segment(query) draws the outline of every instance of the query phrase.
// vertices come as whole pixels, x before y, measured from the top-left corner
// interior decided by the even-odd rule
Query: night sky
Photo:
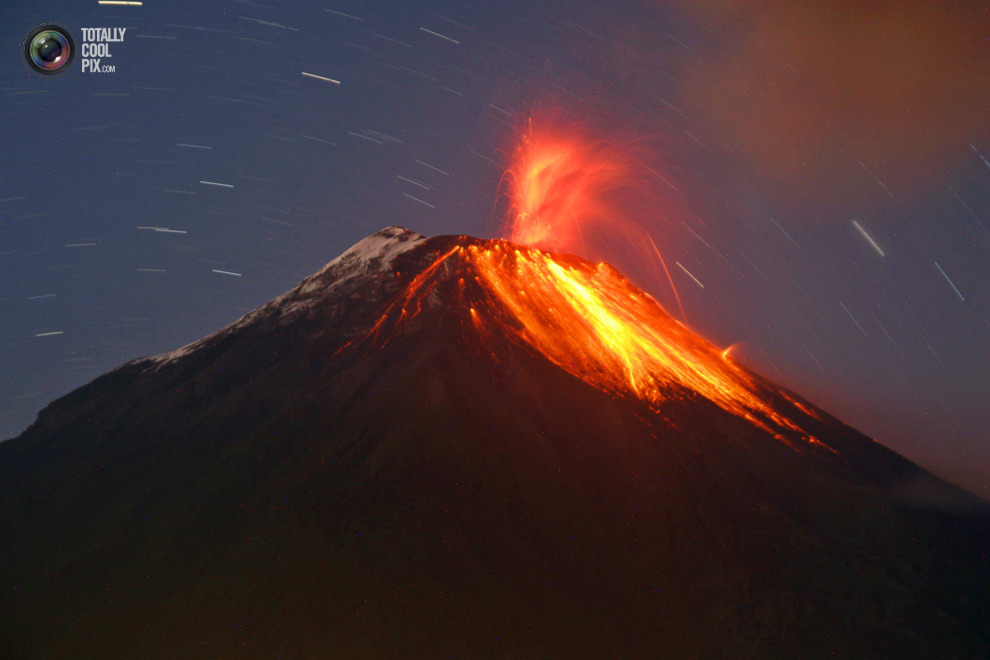
[[[656,189],[627,207],[664,253],[685,309],[681,314],[666,280],[650,276],[631,246],[608,257],[679,318],[750,366],[793,389],[902,454],[975,492],[990,495],[990,151],[990,9],[982,2],[702,1],[638,2],[247,2],[146,1],[143,6],[105,6],[91,0],[0,5],[0,143],[5,163],[0,191],[0,438],[17,436],[48,402],[131,359],[172,349],[199,338],[283,292],[364,236],[394,223],[425,234],[501,235],[505,204],[499,185],[520,126],[532,115],[551,116],[611,145],[633,145],[643,173],[636,186]],[[124,42],[110,44],[114,73],[82,73],[79,55],[64,75],[41,77],[27,67],[18,44],[34,25],[49,21],[65,26],[80,46],[83,27],[127,27]]]

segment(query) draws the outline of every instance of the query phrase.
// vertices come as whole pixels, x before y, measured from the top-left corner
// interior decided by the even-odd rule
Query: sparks
[[[513,242],[550,249],[574,251],[583,248],[584,232],[597,225],[606,224],[615,213],[607,201],[608,193],[624,185],[630,168],[620,151],[601,141],[592,141],[573,129],[567,130],[530,119],[514,155],[512,165],[506,174],[511,204],[509,211],[508,235]]]

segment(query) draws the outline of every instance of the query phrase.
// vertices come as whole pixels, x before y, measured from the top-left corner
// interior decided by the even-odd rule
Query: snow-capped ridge
[[[328,283],[325,276],[339,266],[346,265],[348,271],[341,279],[348,279],[358,273],[365,274],[382,270],[389,266],[394,258],[414,247],[426,237],[400,226],[389,226],[361,240],[318,271],[302,280],[296,288],[275,300],[278,300],[293,293],[307,293],[321,288]]]
[[[303,279],[298,285],[267,303],[251,311],[232,323],[206,336],[177,349],[160,354],[137,359],[129,364],[147,365],[156,370],[164,365],[213,343],[218,339],[236,330],[276,316],[279,322],[285,322],[307,309],[329,293],[338,289],[357,277],[364,277],[386,271],[398,256],[418,246],[426,237],[403,227],[394,225],[385,228],[361,240],[317,271]]]

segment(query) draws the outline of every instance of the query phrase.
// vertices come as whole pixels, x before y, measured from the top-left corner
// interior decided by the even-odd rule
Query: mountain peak
[[[654,412],[663,412],[675,400],[699,397],[765,431],[784,444],[799,450],[837,451],[808,430],[827,415],[752,372],[669,315],[658,302],[609,265],[495,239],[454,236],[427,237],[400,226],[389,226],[363,239],[289,291],[220,330],[176,350],[135,361],[134,365],[155,371],[193,353],[228,343],[253,327],[253,334],[270,335],[301,321],[317,336],[336,335],[343,343],[327,350],[334,353],[360,344],[373,351],[404,333],[408,324],[453,324],[461,338],[471,335],[477,345],[495,336],[531,349],[571,375],[608,394],[644,401]]]
[[[328,286],[339,286],[345,283],[352,277],[359,274],[368,275],[386,270],[398,256],[418,246],[427,237],[400,226],[389,226],[359,241],[319,270],[302,280],[299,285],[277,300],[285,302],[289,300],[295,301]]]
[[[394,225],[380,230],[359,241],[329,263],[322,269],[306,279],[311,279],[336,264],[346,260],[361,262],[375,261],[384,266],[399,254],[414,247],[427,237],[403,227]]]
[[[358,276],[373,276],[386,271],[398,256],[418,246],[427,237],[400,226],[394,225],[382,229],[356,243],[317,271],[303,279],[297,286],[260,307],[249,312],[231,324],[187,345],[161,354],[138,359],[131,363],[157,369],[190,353],[214,343],[221,337],[248,326],[277,319],[280,324],[284,324],[316,303],[321,298],[346,285]]]
[[[421,235],[391,226],[361,241],[285,294],[186,348],[127,364],[52,403],[20,437],[0,444],[0,604],[2,657],[364,657],[737,657],[990,658],[990,518],[975,500],[823,412],[741,366],[664,312],[654,300],[607,266],[497,240]]]

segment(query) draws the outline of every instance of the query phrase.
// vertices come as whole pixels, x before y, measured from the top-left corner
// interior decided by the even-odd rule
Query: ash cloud
[[[704,122],[717,140],[743,156],[759,175],[779,180],[804,196],[845,199],[866,195],[901,194],[925,178],[945,172],[972,153],[967,144],[988,129],[990,6],[980,2],[814,1],[794,4],[791,0],[725,1],[680,0],[676,5],[705,38],[693,55],[681,58],[680,101],[685,111]],[[891,191],[886,194],[871,173]]]

